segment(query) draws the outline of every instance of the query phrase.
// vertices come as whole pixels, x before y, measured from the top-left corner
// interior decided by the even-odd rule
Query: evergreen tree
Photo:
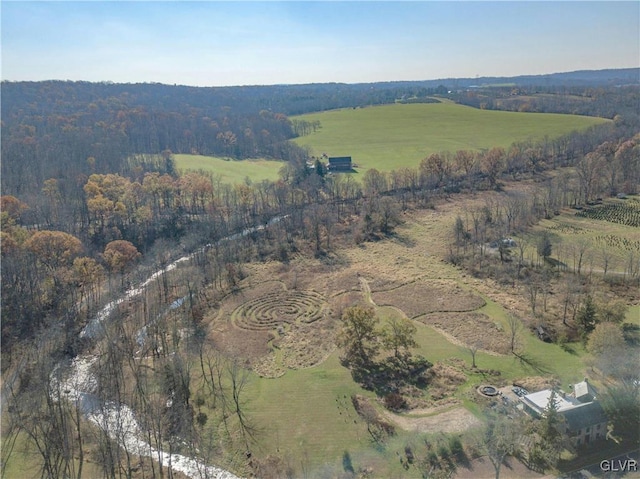
[[[581,335],[584,341],[586,341],[588,336],[595,328],[597,321],[597,311],[596,306],[591,295],[587,295],[583,304],[576,317]]]
[[[546,260],[551,256],[552,252],[552,245],[551,240],[549,234],[545,231],[540,237],[537,247],[538,256],[542,256]]]
[[[315,171],[317,175],[324,178],[326,174],[326,169],[325,167],[320,160],[316,160],[314,166]]]
[[[568,438],[566,434],[566,426],[564,418],[558,411],[558,404],[556,392],[552,390],[549,400],[540,420],[534,422],[533,429],[535,439],[529,453],[529,460],[534,463],[543,468],[554,467],[557,463],[563,450],[568,444]]]

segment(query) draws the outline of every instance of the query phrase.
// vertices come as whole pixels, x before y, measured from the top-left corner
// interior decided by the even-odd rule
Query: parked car
[[[512,390],[517,396],[522,397],[528,395],[529,393],[526,389],[516,386],[517,387],[513,387]]]

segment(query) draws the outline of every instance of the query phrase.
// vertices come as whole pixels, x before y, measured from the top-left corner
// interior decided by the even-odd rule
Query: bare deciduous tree
[[[522,338],[524,330],[524,327],[522,322],[519,318],[512,314],[507,315],[507,331],[509,336],[510,350],[511,353],[516,355],[520,353],[520,349],[522,346]]]

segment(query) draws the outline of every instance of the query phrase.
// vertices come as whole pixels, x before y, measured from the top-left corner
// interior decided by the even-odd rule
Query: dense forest
[[[605,77],[573,76],[552,86],[546,78],[540,85],[513,87],[460,88],[460,84],[406,82],[362,85],[337,84],[259,87],[199,88],[153,84],[126,85],[78,82],[2,82],[2,337],[3,373],[22,360],[23,353],[46,343],[47,356],[34,359],[8,381],[14,405],[29,397],[43,400],[43,417],[17,407],[15,426],[43,443],[44,477],[71,475],[77,450],[83,448],[77,411],[64,411],[50,401],[49,377],[61,357],[71,358],[90,345],[78,335],[99,308],[153,271],[162,270],[177,257],[191,252],[198,279],[184,278],[185,298],[189,298],[187,320],[197,326],[207,299],[198,294],[205,284],[218,285],[220,290],[231,291],[243,276],[243,262],[267,258],[285,262],[294,253],[306,249],[318,256],[330,250],[339,233],[361,243],[392,233],[403,208],[430,206],[434,197],[448,197],[462,191],[499,190],[505,180],[535,179],[546,184],[548,194],[534,198],[514,216],[503,214],[494,234],[513,228],[502,222],[525,223],[551,216],[562,206],[585,204],[603,196],[638,192],[640,170],[637,69],[629,72],[617,70]],[[370,169],[358,183],[350,176],[328,175],[320,165],[310,169],[308,153],[287,141],[298,134],[288,115],[318,110],[430,98],[439,95],[482,108],[564,112],[608,117],[615,121],[559,138],[481,151],[462,151],[430,155],[416,167],[385,173]],[[172,156],[181,152],[226,156],[237,159],[263,157],[286,161],[279,181],[226,186],[209,174],[176,172]],[[143,323],[176,296],[164,273],[153,300],[138,305]],[[194,421],[187,388],[184,413],[165,433],[182,437],[184,418]],[[573,181],[546,181],[544,173],[560,167],[575,167]],[[166,369],[167,394],[176,394],[182,366],[170,362],[175,369]],[[105,476],[117,477],[114,467],[113,449],[105,448]],[[111,362],[110,349],[104,363],[117,372],[119,358]],[[619,78],[635,78],[636,85],[619,87]],[[72,451],[56,449],[63,434]],[[473,230],[472,224],[461,227],[462,236]],[[638,271],[633,266],[628,275],[637,280]],[[105,400],[116,400],[105,387]],[[169,358],[169,345],[162,352]]]
[[[617,121],[632,128],[636,127],[640,122],[640,98],[637,87],[628,85],[611,87],[560,87],[519,87],[515,86],[472,89],[452,94],[451,98],[460,103],[478,108],[526,112],[568,113],[577,115],[596,116],[612,119],[617,117]]]

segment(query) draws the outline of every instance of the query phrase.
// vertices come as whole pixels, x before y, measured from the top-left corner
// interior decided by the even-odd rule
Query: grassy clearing
[[[497,285],[486,279],[475,278],[443,260],[447,253],[454,217],[473,205],[484,204],[485,195],[460,196],[460,201],[438,205],[435,210],[407,212],[395,236],[381,241],[343,248],[336,252],[341,261],[328,265],[317,259],[298,257],[286,266],[274,264],[252,264],[247,267],[249,287],[243,289],[243,294],[238,300],[248,304],[269,291],[265,286],[275,281],[289,286],[295,283],[297,292],[316,291],[326,299],[328,310],[335,311],[355,303],[368,304],[371,298],[378,305],[376,311],[382,321],[399,316],[414,316],[418,308],[428,311],[431,304],[458,302],[467,297],[474,299],[467,308],[451,308],[453,315],[482,314],[503,331],[507,330],[507,316],[527,307],[519,289]],[[398,430],[382,449],[372,442],[365,425],[352,406],[351,395],[359,394],[373,399],[374,393],[364,390],[353,381],[349,370],[339,363],[339,351],[333,351],[322,363],[303,369],[288,370],[278,378],[264,378],[254,374],[246,391],[247,412],[259,430],[257,444],[251,448],[256,457],[280,456],[299,472],[304,468],[310,477],[336,477],[343,470],[345,453],[355,467],[373,467],[375,477],[412,477],[399,466],[398,453],[402,455],[405,443],[422,440],[420,434]],[[508,354],[489,354],[481,351],[476,354],[477,370],[471,370],[471,354],[465,345],[427,324],[414,320],[418,345],[414,353],[423,356],[443,370],[454,369],[464,376],[463,382],[457,382],[443,403],[452,407],[462,407],[479,417],[485,405],[474,390],[482,383],[499,385],[553,378],[565,389],[585,376],[584,347],[574,342],[568,352],[557,345],[542,342],[527,329],[522,332],[521,358]],[[217,323],[220,328],[238,305],[227,299],[220,306]],[[315,336],[323,335],[323,341],[332,341],[331,331],[321,332],[318,322],[313,322]],[[281,344],[275,352],[278,361],[284,365],[287,352]],[[238,339],[243,344],[249,343],[248,332],[241,329]],[[635,307],[629,311],[629,319],[640,316],[640,309]],[[434,381],[426,394],[431,394],[438,388]],[[432,414],[416,409],[416,416]],[[490,334],[479,326],[477,334]],[[377,408],[382,409],[381,403],[374,402]],[[403,416],[413,420],[410,413]]]
[[[310,147],[316,155],[342,156],[350,155],[358,166],[359,174],[370,168],[386,171],[403,167],[416,167],[423,158],[434,152],[453,151],[461,149],[480,150],[498,146],[509,147],[513,142],[557,137],[575,130],[579,130],[608,121],[602,119],[570,115],[507,112],[480,110],[451,103],[435,104],[401,104],[352,109],[345,109],[302,115],[294,118],[301,120],[321,122],[321,128],[314,133],[294,140],[298,145]]]
[[[252,182],[259,182],[265,180],[269,180],[274,181],[278,179],[278,173],[284,163],[273,160],[260,159],[232,160],[227,158],[185,154],[176,154],[174,156],[177,169],[183,171],[189,170],[194,171],[202,170],[219,176],[222,182],[233,184],[245,182],[247,178]]]
[[[373,395],[353,382],[349,371],[340,364],[337,353],[333,353],[325,362],[312,368],[290,371],[278,379],[252,378],[246,395],[251,398],[247,408],[259,429],[265,432],[257,444],[260,454],[281,454],[291,459],[298,468],[307,460],[306,467],[316,470],[323,465],[337,465],[344,452],[354,453],[369,446],[369,435],[364,424],[355,411],[351,402],[351,394]],[[309,476],[317,478],[317,473]]]
[[[634,305],[629,308],[626,315],[625,321],[640,326],[640,305]]]

